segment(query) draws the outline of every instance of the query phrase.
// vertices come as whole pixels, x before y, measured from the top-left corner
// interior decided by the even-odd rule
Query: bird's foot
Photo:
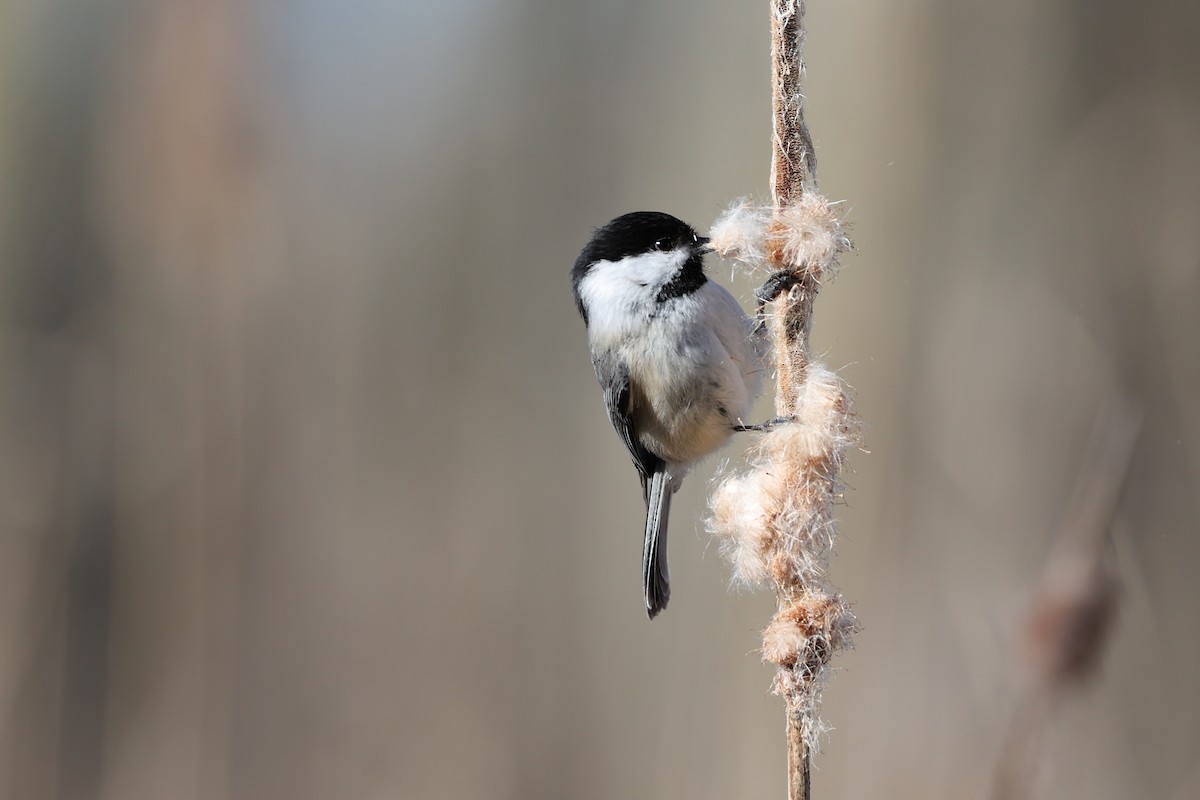
[[[756,302],[756,333],[761,331],[766,325],[765,306],[776,299],[801,281],[801,275],[793,270],[781,270],[770,275],[762,286],[755,291]]]
[[[762,423],[754,424],[744,424],[740,422],[734,426],[734,432],[765,432],[770,430],[779,425],[790,423],[795,421],[796,417],[777,417]]]

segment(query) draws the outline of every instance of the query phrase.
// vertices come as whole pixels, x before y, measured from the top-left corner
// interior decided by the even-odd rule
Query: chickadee
[[[643,555],[643,580],[646,611],[651,620],[668,605],[670,591],[667,558],[667,525],[671,498],[691,465],[723,445],[741,425],[761,387],[762,340],[754,332],[755,326],[729,291],[705,277],[702,259],[709,241],[681,220],[661,212],[634,212],[619,217],[596,230],[571,269],[574,298],[587,328],[592,359],[610,421],[628,449],[641,480],[647,511]]]

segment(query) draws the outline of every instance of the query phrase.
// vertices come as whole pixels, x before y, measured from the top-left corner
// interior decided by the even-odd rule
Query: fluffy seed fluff
[[[754,205],[746,198],[741,198],[720,215],[709,231],[710,244],[720,256],[755,269],[766,259],[765,247],[767,230],[773,210]]]
[[[858,430],[849,399],[838,376],[822,364],[810,363],[806,369],[796,419],[767,431],[750,457],[748,471],[728,477],[715,488],[711,501],[709,531],[720,540],[722,551],[732,563],[735,582],[748,586],[773,586],[780,599],[780,609],[763,633],[762,659],[779,667],[772,690],[785,698],[807,748],[814,750],[825,728],[817,713],[832,653],[851,646],[858,624],[846,600],[830,586],[826,573],[834,539],[833,507],[842,494],[838,476],[845,450],[858,442]]]
[[[795,204],[779,210],[755,205],[745,198],[738,200],[717,219],[710,231],[711,245],[718,254],[754,271],[765,263],[802,269],[820,280],[830,278],[836,272],[838,256],[853,247],[843,223],[834,210],[834,204],[815,192],[804,194]]]
[[[832,540],[832,505],[840,498],[841,487],[837,477],[846,449],[858,442],[858,431],[850,401],[838,376],[822,364],[812,363],[806,371],[797,419],[766,432],[750,457],[750,470],[727,478],[715,488],[711,503],[710,530],[721,542],[722,550],[733,564],[735,582],[752,588],[773,585],[778,589],[790,588],[797,582],[822,582]]]
[[[781,666],[789,667],[801,671],[802,677],[811,678],[818,674],[835,651],[848,646],[857,627],[856,619],[840,594],[805,595],[780,610],[763,633],[763,660]]]
[[[713,490],[708,526],[733,566],[734,583],[775,589],[780,610],[763,633],[762,658],[778,667],[773,690],[785,698],[789,715],[789,731],[796,729],[810,752],[825,728],[816,714],[832,653],[850,646],[858,624],[848,604],[827,580],[828,563],[834,542],[834,507],[843,489],[838,477],[846,449],[858,443],[858,427],[845,386],[834,372],[809,358],[806,319],[783,315],[806,314],[804,303],[789,303],[772,330],[805,331],[805,335],[777,342],[780,411],[790,419],[767,431],[750,454],[746,471],[725,476]],[[810,293],[835,272],[839,255],[852,247],[842,223],[826,199],[809,191],[781,209],[757,207],[745,199],[737,202],[720,217],[709,232],[714,251],[758,274],[790,271],[805,279]]]

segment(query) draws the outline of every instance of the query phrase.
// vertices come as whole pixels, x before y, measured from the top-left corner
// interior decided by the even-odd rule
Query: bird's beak
[[[715,250],[710,244],[710,239],[707,237],[697,237],[695,244],[695,253],[702,255],[711,253]]]

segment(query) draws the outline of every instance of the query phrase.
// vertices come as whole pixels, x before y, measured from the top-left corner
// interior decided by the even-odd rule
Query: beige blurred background
[[[641,498],[628,459],[604,416],[566,274],[591,228],[626,210],[666,209],[704,228],[737,195],[765,195],[770,151],[766,3],[503,1],[0,0],[0,798],[759,798],[784,796],[782,713],[755,650],[772,598],[728,592],[728,570],[701,525],[714,461],[688,479],[672,517],[673,605],[651,625],[640,604]],[[1098,676],[1061,706],[1045,741],[1037,798],[1200,798],[1200,125],[1200,7],[1193,3],[934,0],[809,1],[808,94],[824,192],[844,200],[858,250],[818,301],[814,343],[855,388],[869,453],[854,454],[834,575],[863,622],[857,650],[840,657],[824,710],[833,728],[814,775],[816,798],[965,798],[986,796],[1023,667],[1013,637],[1065,513],[1097,414],[1117,395],[1132,397],[1145,416],[1113,530],[1122,584],[1118,622]]]

